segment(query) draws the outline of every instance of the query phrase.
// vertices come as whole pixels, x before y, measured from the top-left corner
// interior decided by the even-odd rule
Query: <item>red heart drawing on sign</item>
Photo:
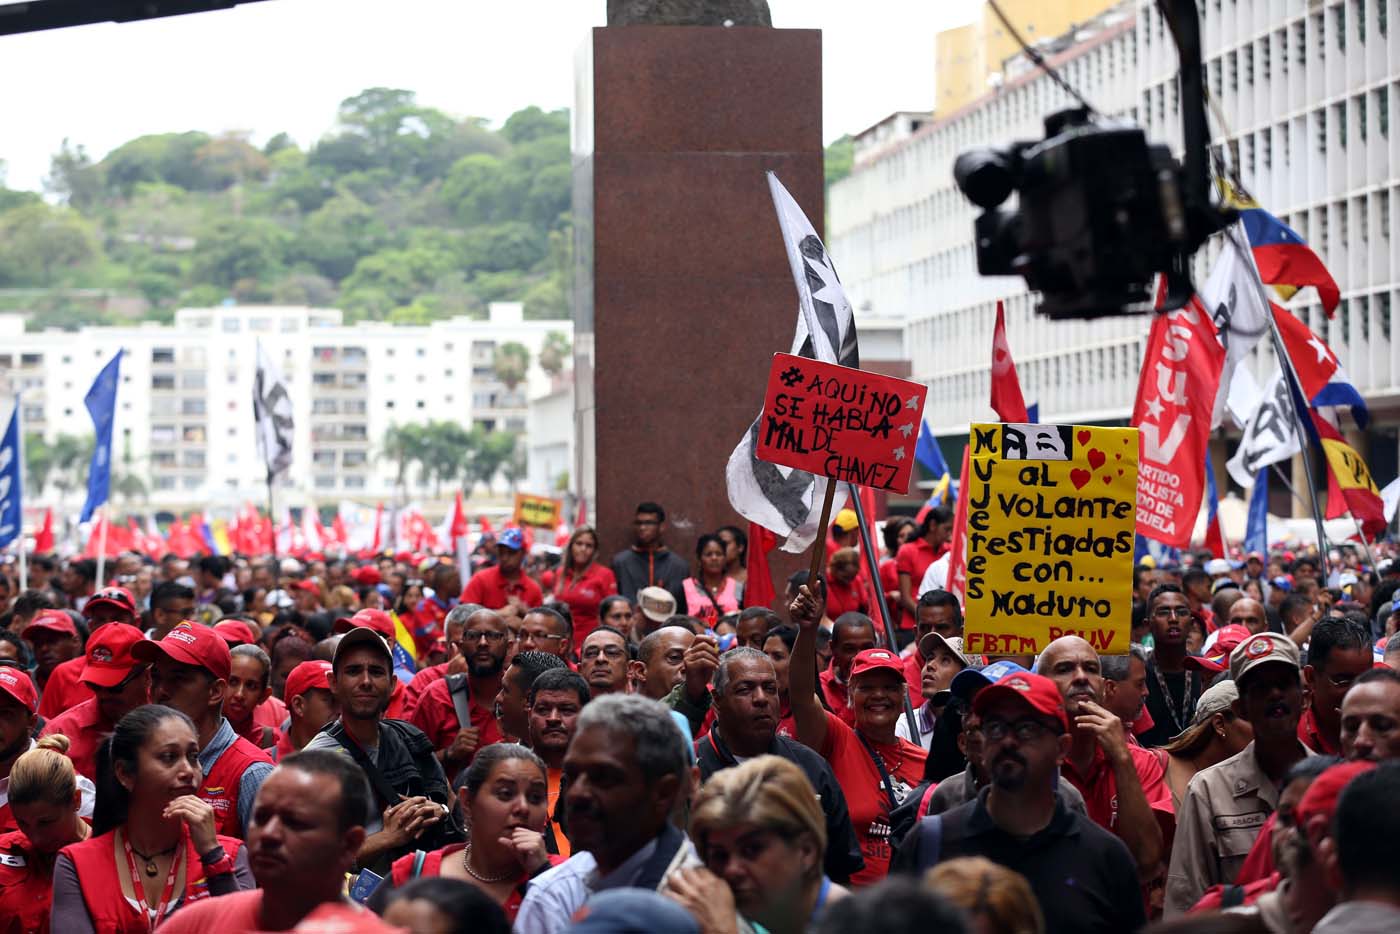
[[[1081,430],[1077,435],[1078,441],[1082,444],[1087,444],[1092,436],[1089,430]]]
[[[1095,448],[1088,451],[1087,459],[1092,469],[1096,470],[1103,465],[1106,460],[1106,455],[1101,451]]]
[[[1112,481],[1112,476],[1105,476],[1101,479],[1105,485],[1111,485]]]
[[[1117,472],[1119,476],[1123,476],[1124,474],[1124,470],[1120,468]]]
[[[1070,474],[1071,481],[1077,489],[1081,489],[1091,480],[1092,476],[1091,471],[1080,469],[1073,469]]]
[[[1121,460],[1122,458],[1122,454],[1120,453],[1115,455],[1115,459],[1117,460]]]

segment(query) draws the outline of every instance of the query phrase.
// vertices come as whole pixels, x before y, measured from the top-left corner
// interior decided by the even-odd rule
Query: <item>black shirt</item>
[[[990,789],[983,789],[977,798],[944,813],[939,861],[961,857],[981,856],[1025,876],[1044,914],[1047,934],[1131,934],[1145,925],[1146,919],[1135,862],[1122,840],[1068,807],[1057,796],[1055,813],[1046,828],[1028,838],[1011,835],[995,824],[986,806]],[[917,825],[899,848],[891,868],[893,872],[914,873],[923,868],[916,863]]]
[[[1146,683],[1148,692],[1145,705],[1154,722],[1152,728],[1137,737],[1143,747],[1158,747],[1166,744],[1170,739],[1189,726],[1194,713],[1196,700],[1204,689],[1207,679],[1198,672],[1190,670],[1178,673],[1160,672],[1172,696],[1170,705],[1161,688],[1155,658],[1149,658],[1146,668]],[[1181,709],[1183,719],[1179,721],[1172,708]],[[1190,692],[1184,695],[1183,690]]]
[[[845,885],[851,876],[864,867],[863,856],[851,823],[844,795],[829,765],[825,759],[807,747],[786,737],[775,735],[767,753],[789,760],[801,768],[816,791],[826,819],[827,845],[824,861],[824,873],[835,882]],[[738,762],[721,737],[716,723],[708,734],[695,743],[698,763],[703,783],[718,771],[735,766]]]

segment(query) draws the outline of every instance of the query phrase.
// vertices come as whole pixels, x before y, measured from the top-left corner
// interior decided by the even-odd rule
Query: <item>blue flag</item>
[[[936,506],[948,501],[955,485],[949,468],[937,440],[932,433],[926,421],[922,421],[915,451],[915,460],[932,474],[934,485],[925,507]]]
[[[19,413],[20,399],[16,397],[13,413],[7,429],[0,439],[0,547],[5,547],[20,536],[21,529],[21,500],[22,496],[19,424]]]
[[[117,353],[98,375],[84,399],[95,428],[95,445],[89,472],[87,497],[80,517],[81,522],[89,522],[95,510],[108,500],[110,491],[112,430],[119,377],[120,362],[124,351],[119,349]]]
[[[1038,403],[1035,403],[1028,405],[1027,410],[1029,423],[1036,424],[1040,423],[1038,415],[1039,409]]]
[[[1256,552],[1267,555],[1268,546],[1267,535],[1268,493],[1268,468],[1264,467],[1257,473],[1248,505],[1246,533],[1244,545],[1246,552]]]

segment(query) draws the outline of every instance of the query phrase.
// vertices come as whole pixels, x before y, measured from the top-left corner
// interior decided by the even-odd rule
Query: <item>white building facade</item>
[[[493,431],[526,432],[529,397],[550,387],[551,377],[538,367],[539,350],[550,331],[572,336],[570,320],[526,321],[519,303],[493,303],[488,320],[456,318],[416,327],[364,322],[346,326],[339,310],[298,307],[238,306],[178,310],[173,326],[149,323],[134,327],[84,327],[77,331],[24,332],[21,315],[0,315],[0,411],[7,415],[15,392],[22,392],[25,430],[52,440],[61,433],[90,438],[93,428],[82,400],[98,370],[120,349],[124,350],[113,438],[114,475],[131,472],[146,481],[150,509],[231,508],[245,502],[266,503],[265,474],[258,457],[253,426],[252,391],[258,343],[286,375],[294,408],[294,462],[282,485],[292,505],[329,505],[341,499],[388,499],[394,492],[396,465],[382,456],[383,439],[390,426],[447,419]],[[510,388],[497,377],[493,362],[497,348],[511,341],[525,346],[531,357],[524,381]],[[146,511],[147,502],[123,502],[114,490],[113,501],[119,508]],[[409,468],[410,493],[421,493],[414,468]],[[44,498],[55,501],[52,485]]]
[[[1400,420],[1400,353],[1391,337],[1390,310],[1400,298],[1400,245],[1393,235],[1400,204],[1400,35],[1393,0],[1204,0],[1202,25],[1208,85],[1229,127],[1211,121],[1215,140],[1237,150],[1243,181],[1261,204],[1296,229],[1325,260],[1344,293],[1336,318],[1327,322],[1309,289],[1290,304],[1329,342],[1379,418],[1372,439],[1372,467],[1379,481],[1394,476],[1393,426]],[[1149,321],[1144,316],[1057,323],[1034,315],[1035,300],[1019,278],[979,278],[972,232],[977,209],[953,185],[952,166],[957,154],[969,148],[1041,138],[1043,116],[1073,103],[1050,79],[1019,58],[1009,62],[998,87],[959,111],[938,115],[916,132],[864,146],[857,139],[855,167],[829,194],[829,243],[858,311],[904,318],[914,377],[930,384],[927,418],[937,434],[965,439],[967,422],[992,417],[988,402],[991,334],[996,300],[1005,299],[1009,340],[1028,402],[1040,402],[1042,419],[1064,422],[1125,419],[1130,415]],[[1101,112],[1137,120],[1152,141],[1181,146],[1177,53],[1151,0],[1133,0],[1106,13],[1044,52],[1059,73]],[[1202,277],[1215,251],[1208,247],[1197,260]],[[1261,350],[1259,368],[1272,372],[1272,353]]]

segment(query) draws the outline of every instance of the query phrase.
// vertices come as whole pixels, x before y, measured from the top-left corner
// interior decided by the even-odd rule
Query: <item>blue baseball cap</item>
[[[1293,582],[1289,577],[1280,575],[1273,578],[1270,583],[1272,587],[1280,589],[1286,592],[1291,592],[1293,588]]]
[[[571,934],[652,934],[663,931],[677,934],[700,933],[699,923],[680,904],[653,891],[635,888],[619,888],[604,891],[592,896],[579,908],[567,930]]]
[[[967,701],[979,690],[1013,673],[1028,674],[1028,670],[1016,663],[1008,660],[1001,660],[979,668],[967,668],[961,671],[953,678],[949,689],[954,697]]]
[[[497,539],[496,543],[498,547],[504,547],[518,551],[523,549],[523,532],[518,528],[507,528],[502,530]]]

